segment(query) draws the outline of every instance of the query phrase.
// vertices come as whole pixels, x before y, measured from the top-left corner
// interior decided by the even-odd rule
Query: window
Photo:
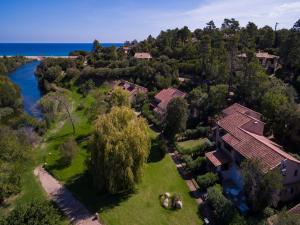
[[[297,176],[298,174],[298,170],[295,170],[294,172],[294,176]]]

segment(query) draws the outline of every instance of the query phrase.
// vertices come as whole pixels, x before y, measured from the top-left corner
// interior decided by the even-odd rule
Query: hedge
[[[196,180],[198,184],[201,191],[205,191],[208,187],[212,186],[217,183],[218,179],[218,176],[215,174],[210,172],[203,175],[199,176],[198,176]]]

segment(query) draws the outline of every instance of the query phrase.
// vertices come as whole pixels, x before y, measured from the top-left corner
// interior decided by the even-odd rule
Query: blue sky
[[[0,42],[90,42],[96,38],[103,42],[121,42],[136,39],[141,40],[145,38],[150,34],[157,36],[161,30],[171,28],[182,27],[186,25],[193,30],[199,27],[203,27],[209,20],[214,20],[216,25],[220,26],[224,18],[235,18],[240,21],[241,25],[245,25],[249,21],[255,22],[258,26],[269,25],[274,27],[275,23],[279,21],[279,28],[290,28],[300,17],[300,0],[189,0],[0,0]]]

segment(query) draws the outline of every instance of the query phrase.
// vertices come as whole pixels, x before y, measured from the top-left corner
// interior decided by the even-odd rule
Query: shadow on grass
[[[56,161],[55,162],[55,163],[51,165],[47,165],[46,168],[47,171],[53,175],[51,172],[51,171],[56,170],[60,170],[64,169],[69,166],[70,166],[70,162],[67,162],[65,159],[61,158]]]
[[[148,159],[148,163],[158,162],[162,160],[164,158],[165,154],[164,150],[162,149],[161,148],[161,140],[160,142],[159,138],[155,138],[157,139],[152,140],[151,145],[151,147]]]
[[[73,133],[74,132],[70,132],[62,135],[55,136],[52,136],[47,139],[47,142],[54,141],[54,140],[57,141],[63,139],[68,136],[72,135]]]
[[[87,172],[79,176],[73,178],[71,182],[67,183],[66,186],[78,200],[82,202],[92,213],[101,212],[105,210],[113,208],[117,206],[122,202],[127,200],[131,195],[133,193],[126,193],[118,194],[114,195],[106,193],[100,193],[93,189],[91,181],[91,177],[89,173]]]
[[[75,138],[75,139],[78,144],[82,144],[80,143],[84,142],[88,141],[91,135],[92,134],[83,134],[85,135],[80,135]]]

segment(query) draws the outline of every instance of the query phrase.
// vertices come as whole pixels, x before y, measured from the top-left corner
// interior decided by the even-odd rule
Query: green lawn
[[[80,200],[93,212],[99,212],[101,218],[105,224],[114,225],[130,224],[131,225],[141,225],[170,224],[174,225],[191,224],[203,224],[198,215],[198,209],[196,201],[190,195],[189,190],[185,182],[180,176],[175,165],[168,155],[162,158],[157,145],[153,141],[153,146],[149,161],[145,166],[143,181],[139,184],[135,193],[127,195],[113,195],[95,193],[91,187],[90,181],[85,162],[88,156],[87,143],[86,137],[92,132],[92,126],[87,119],[84,111],[73,111],[72,114],[75,120],[76,134],[72,134],[72,128],[70,122],[66,121],[59,129],[55,128],[49,131],[45,137],[44,145],[42,145],[40,152],[40,161],[48,163],[46,168],[58,179],[65,184],[76,197]],[[73,137],[79,142],[80,149],[70,166],[63,166],[60,160],[60,154],[58,147],[61,143],[69,137]],[[167,210],[161,207],[158,195],[165,192],[178,193],[183,197],[183,209],[177,211],[171,210]],[[76,107],[81,101],[86,107],[94,102],[90,97],[84,98],[72,91],[71,95]],[[153,140],[159,135],[158,134],[150,129],[150,135]]]
[[[197,203],[191,196],[188,188],[185,182],[180,176],[174,163],[167,154],[163,159],[158,149],[154,141],[149,160],[145,166],[144,175],[142,181],[137,187],[136,193],[131,194],[117,195],[101,194],[95,193],[91,187],[88,174],[85,175],[66,183],[67,187],[72,191],[74,195],[90,208],[91,211],[100,213],[100,217],[105,224],[114,225],[130,224],[133,225],[155,225],[168,224],[173,225],[192,224],[203,224],[199,217]],[[160,206],[159,195],[166,192],[181,194],[183,201],[183,209],[179,210],[167,210]]]
[[[188,154],[196,152],[205,144],[210,144],[210,141],[206,138],[200,138],[198,139],[185,141],[176,143],[177,149],[180,153],[184,154]]]

